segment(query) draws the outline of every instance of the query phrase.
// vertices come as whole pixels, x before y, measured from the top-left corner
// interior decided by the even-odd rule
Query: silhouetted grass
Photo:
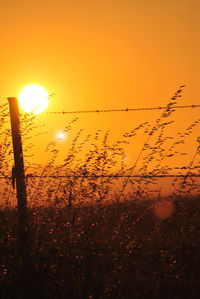
[[[30,271],[31,282],[30,287],[30,298],[37,296],[41,298],[180,298],[198,298],[199,292],[199,278],[200,236],[198,199],[190,199],[186,198],[171,217],[161,221],[153,214],[152,209],[131,202],[115,203],[104,205],[87,205],[70,209],[57,209],[53,207],[29,210],[29,220],[32,227],[31,240],[31,256],[33,267]],[[16,211],[8,209],[1,212],[1,298],[19,298],[19,294],[16,238],[17,217]],[[134,220],[145,214],[142,220],[136,223]]]
[[[199,138],[194,140],[194,156],[180,168],[172,162],[187,154],[181,147],[192,134],[200,122],[199,118],[175,136],[169,136],[166,129],[174,123],[174,108],[182,92],[183,85],[170,100],[165,111],[151,124],[144,122],[125,134],[117,141],[111,142],[109,131],[105,133],[99,130],[93,135],[85,135],[82,130],[78,131],[62,163],[57,164],[58,150],[56,143],[50,143],[45,151],[46,162],[43,166],[28,162],[30,157],[31,137],[37,127],[33,116],[23,115],[22,132],[25,152],[27,189],[29,208],[28,208],[30,260],[27,276],[28,289],[25,298],[186,298],[199,298],[200,291],[199,284],[200,229],[199,222],[200,206],[198,196],[200,190],[198,180],[190,177],[190,174],[199,174],[200,163],[199,156]],[[0,278],[1,298],[22,298],[20,269],[21,257],[18,246],[18,216],[15,207],[15,189],[13,190],[10,179],[12,164],[10,157],[12,153],[10,131],[6,126],[5,117],[2,117],[0,124],[1,142],[0,152],[1,174],[3,178],[1,188],[2,207],[0,211]],[[175,173],[182,173],[185,177],[172,180],[173,193],[162,199],[160,186],[157,178],[147,176]],[[125,161],[127,144],[134,145],[134,139],[140,131],[146,138],[132,168]],[[64,128],[66,132],[72,129],[75,119]],[[3,116],[7,114],[7,109],[5,105],[0,107]],[[138,178],[126,177],[132,174],[139,174]],[[123,178],[112,177],[117,175]]]

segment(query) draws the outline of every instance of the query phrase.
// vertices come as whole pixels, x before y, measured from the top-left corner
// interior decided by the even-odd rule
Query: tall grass
[[[99,130],[93,134],[85,134],[82,129],[77,132],[72,142],[71,147],[66,153],[63,162],[59,163],[57,161],[59,155],[59,151],[56,143],[51,143],[47,146],[46,151],[47,160],[45,166],[35,165],[35,170],[32,163],[29,170],[28,184],[29,202],[39,204],[53,204],[65,206],[74,203],[93,201],[102,202],[106,200],[145,199],[158,196],[162,190],[162,186],[158,178],[152,176],[172,174],[180,174],[184,176],[183,178],[175,178],[167,183],[173,187],[171,194],[174,197],[179,197],[185,194],[198,194],[199,190],[198,178],[190,178],[191,173],[199,175],[199,145],[196,141],[198,136],[197,128],[200,122],[200,119],[195,120],[188,126],[183,128],[183,132],[179,132],[174,136],[168,133],[176,126],[176,121],[174,120],[175,108],[182,94],[184,86],[181,86],[170,100],[165,109],[152,125],[148,122],[143,122],[128,132],[124,133],[122,137],[118,140],[113,142],[110,137],[111,131],[103,132]],[[127,147],[134,147],[138,134],[144,135],[146,139],[131,168],[125,161]],[[182,159],[188,155],[185,151],[184,144],[187,144],[189,138],[194,140],[194,149],[196,144],[196,150],[192,158]],[[75,119],[67,125],[64,131],[68,132],[73,129],[73,123],[78,120]],[[140,176],[137,178],[127,177],[135,174]],[[186,164],[178,165],[179,160]]]
[[[66,206],[75,203],[93,201],[104,202],[105,200],[142,199],[158,196],[162,189],[159,179],[151,176],[166,175],[172,173],[186,175],[181,179],[175,179],[168,182],[173,188],[172,192],[173,197],[194,194],[199,192],[198,179],[190,178],[191,174],[199,174],[199,149],[198,136],[195,130],[200,123],[200,119],[195,120],[188,126],[174,136],[168,134],[176,124],[174,119],[175,107],[182,94],[184,86],[181,86],[170,100],[165,109],[153,124],[143,122],[122,136],[119,140],[111,142],[111,131],[103,132],[99,130],[93,134],[85,134],[82,129],[76,133],[70,149],[66,152],[63,162],[58,162],[59,152],[57,142],[52,142],[47,145],[45,155],[46,162],[42,166],[32,162],[34,136],[38,130],[38,125],[34,115],[24,114],[21,119],[26,171],[28,199],[30,205],[53,204]],[[8,124],[8,114],[7,105],[1,107],[1,144],[0,153],[1,173],[4,178],[1,190],[1,204],[10,202],[15,196],[11,187],[10,179],[12,166],[12,149],[10,131]],[[125,161],[127,147],[134,147],[138,134],[145,136],[146,140],[143,144],[131,167]],[[184,149],[184,144],[193,137],[195,147],[194,156],[191,160],[180,160],[187,155]],[[77,119],[73,119],[65,128],[65,132],[73,131],[73,126]],[[178,165],[178,160],[184,161],[185,165]],[[137,178],[131,178],[136,174],[140,176]],[[40,135],[45,131],[41,128]]]
[[[22,133],[24,145],[28,201],[29,205],[28,216],[30,229],[30,256],[31,262],[29,288],[26,298],[184,298],[199,298],[199,262],[200,250],[199,211],[200,207],[198,199],[199,191],[198,178],[191,178],[190,174],[199,174],[199,139],[195,130],[200,122],[199,118],[175,136],[169,136],[169,127],[175,125],[174,116],[175,106],[182,94],[183,85],[169,101],[165,111],[152,124],[145,122],[138,125],[116,141],[111,141],[111,131],[103,132],[99,130],[93,134],[86,135],[83,130],[78,131],[62,163],[58,163],[59,150],[56,143],[48,143],[45,154],[46,160],[44,165],[29,163],[30,157],[31,142],[37,128],[37,123],[32,115],[24,115],[22,119]],[[0,212],[0,263],[1,267],[0,278],[1,298],[20,298],[18,268],[19,258],[17,248],[17,217],[15,207],[15,190],[12,186],[11,174],[12,164],[12,150],[10,132],[6,122],[8,113],[6,105],[0,106],[2,118],[0,125],[1,140],[0,157],[2,181],[1,188],[1,196],[2,208]],[[146,139],[132,167],[125,161],[127,146],[133,146],[138,134],[144,134]],[[160,182],[154,175],[177,173],[183,174],[182,178],[174,178],[168,182],[174,188],[167,198],[163,198]],[[193,157],[189,159],[180,167],[175,164],[177,157],[188,157],[182,146],[194,136],[195,147]],[[73,129],[75,119],[65,127],[66,133]],[[140,176],[136,178],[129,176],[135,174]]]

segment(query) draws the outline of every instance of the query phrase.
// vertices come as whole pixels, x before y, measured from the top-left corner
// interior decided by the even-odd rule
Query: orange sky
[[[21,1],[7,0],[0,3],[0,35],[1,39],[0,58],[1,71],[0,76],[0,101],[4,102],[8,96],[18,96],[21,89],[28,84],[39,84],[46,88],[49,93],[54,93],[47,111],[102,109],[109,109],[160,106],[166,105],[169,99],[181,84],[186,84],[183,96],[180,100],[180,104],[186,105],[193,104],[199,104],[199,85],[200,81],[199,70],[200,65],[199,54],[200,2],[196,0],[173,0],[163,1],[105,0],[101,1],[81,0],[68,1],[60,0],[49,0]],[[93,115],[80,115],[76,128],[83,128],[86,133],[100,128],[104,130],[110,129],[112,138],[120,138],[121,134],[131,129],[144,121],[154,121],[161,112],[136,112]],[[74,115],[56,116],[48,116],[39,116],[46,124],[47,135],[36,144],[41,149],[49,141],[54,140],[56,131],[63,128]],[[188,123],[198,117],[199,110],[188,110],[180,110],[175,114],[176,129],[182,129]],[[140,141],[129,149],[130,161],[134,162],[135,154],[135,148],[141,148],[144,139],[141,135]],[[60,145],[61,150],[66,149],[71,136]],[[186,147],[193,153],[196,145],[191,148],[191,143]]]

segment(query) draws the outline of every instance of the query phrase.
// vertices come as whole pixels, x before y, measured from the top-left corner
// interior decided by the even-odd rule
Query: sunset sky
[[[30,84],[38,84],[44,87],[50,94],[55,94],[51,99],[47,111],[60,111],[106,109],[164,106],[181,84],[187,85],[179,104],[185,105],[199,104],[200,64],[199,52],[200,36],[200,2],[196,0],[146,0],[142,1],[130,0],[104,0],[100,1],[82,0],[67,1],[61,0],[49,0],[21,1],[7,0],[0,3],[0,35],[1,39],[0,60],[1,69],[0,76],[0,100],[2,104],[10,96],[18,96],[23,87]],[[158,110],[153,112],[133,112],[123,113],[79,115],[77,128],[82,128],[86,133],[93,129],[111,130],[111,137],[120,138],[121,134],[131,129],[146,120],[153,122],[160,113]],[[45,144],[54,139],[57,130],[61,130],[74,115],[49,116],[42,114],[39,120],[45,122],[48,133],[43,140]],[[198,117],[200,110],[178,110],[175,117],[177,129],[182,129],[188,123]],[[62,149],[66,147],[70,136],[63,142]],[[190,150],[193,153],[195,147]]]

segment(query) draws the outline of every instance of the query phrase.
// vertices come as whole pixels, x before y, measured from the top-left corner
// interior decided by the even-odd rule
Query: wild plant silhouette
[[[199,212],[200,206],[198,198],[200,188],[198,179],[200,163],[199,154],[199,139],[195,130],[200,124],[199,118],[174,136],[169,136],[169,127],[176,124],[174,117],[176,104],[181,96],[184,86],[181,86],[168,103],[166,109],[153,123],[143,122],[124,134],[118,141],[112,142],[110,137],[112,132],[99,130],[93,134],[88,135],[82,130],[78,131],[61,164],[57,162],[59,152],[56,143],[49,143],[46,148],[46,160],[44,165],[30,163],[30,150],[33,146],[32,142],[37,126],[34,115],[21,115],[23,144],[26,169],[26,181],[29,207],[28,213],[30,228],[30,257],[32,264],[30,271],[31,282],[27,298],[189,298],[199,298],[199,264],[200,249]],[[1,105],[0,131],[1,135],[0,159],[1,167],[1,222],[0,231],[1,245],[0,249],[1,279],[1,298],[20,298],[18,270],[17,229],[16,193],[12,183],[12,150],[7,105]],[[146,136],[145,141],[131,168],[125,159],[127,146],[134,145],[135,139],[140,132]],[[163,199],[159,176],[172,174],[175,173],[182,176],[170,178],[168,182],[172,188],[172,193]],[[179,166],[176,162],[181,157],[188,157],[183,145],[193,136],[196,149],[191,159],[187,159],[184,165]],[[79,120],[73,119],[65,128],[66,133],[73,129],[74,123]]]

